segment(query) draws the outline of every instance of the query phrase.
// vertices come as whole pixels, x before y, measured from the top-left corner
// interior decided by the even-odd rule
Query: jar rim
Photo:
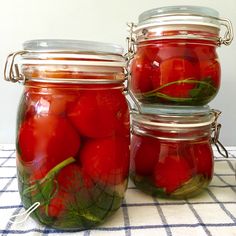
[[[153,28],[157,27],[170,26],[174,27],[175,30],[179,28],[184,26],[185,30],[193,27],[200,26],[204,26],[203,31],[207,32],[209,31],[209,27],[216,30],[215,34],[218,35],[221,24],[220,22],[219,13],[215,10],[211,8],[187,5],[179,5],[181,6],[175,5],[177,6],[170,6],[158,8],[151,9],[144,12],[139,15],[139,21],[136,27],[135,26],[134,32],[137,33],[145,29]]]
[[[80,40],[60,39],[45,39],[40,40],[39,39],[27,41],[23,43],[23,53],[21,53],[21,59],[18,64],[30,66],[44,65],[73,66],[106,67],[123,68],[126,64],[125,59],[122,54],[123,54],[123,49],[120,45],[116,44],[107,43],[91,41]]]
[[[214,111],[208,106],[195,107],[187,106],[189,107],[172,106],[165,108],[164,106],[159,108],[155,107],[148,110],[147,107],[145,109],[141,109],[140,112],[131,112],[131,119],[133,123],[136,123],[158,128],[166,127],[173,128],[190,128],[208,126],[212,124],[216,120],[216,115]]]
[[[147,115],[168,115],[173,116],[171,115],[181,116],[185,116],[204,115],[209,114],[211,111],[209,105],[199,106],[186,106],[172,105],[152,104],[142,104],[139,108],[140,113]]]
[[[123,83],[124,79],[124,74],[126,63],[125,57],[123,55],[123,49],[120,45],[100,42],[79,40],[55,39],[45,39],[39,40],[34,40],[26,41],[23,45],[23,50],[10,54],[7,59],[4,72],[5,80],[15,82],[19,81],[25,83],[25,82],[34,80],[38,82],[63,83],[98,83]],[[114,75],[114,78],[110,79],[106,78],[93,79],[87,80],[86,73],[103,73],[107,75]],[[85,75],[82,79],[75,76],[76,73]],[[58,71],[60,75],[55,75]],[[71,75],[70,79],[67,78]],[[38,72],[35,75],[34,72]],[[32,74],[34,75],[32,79]]]
[[[149,19],[155,17],[161,16],[165,14],[180,14],[187,13],[187,14],[207,16],[218,18],[219,16],[219,12],[212,8],[199,6],[185,5],[178,5],[174,6],[168,6],[157,8],[152,9],[145,11],[139,15],[139,23],[140,23]]]
[[[27,51],[42,52],[54,52],[58,51],[79,52],[102,53],[109,54],[114,54],[123,55],[124,50],[122,46],[117,44],[109,43],[94,41],[79,40],[67,39],[34,39],[36,40],[31,40],[23,42],[23,49]]]

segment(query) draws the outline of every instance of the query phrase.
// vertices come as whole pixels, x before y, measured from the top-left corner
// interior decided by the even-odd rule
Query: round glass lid
[[[69,51],[75,52],[73,51],[80,52],[90,52],[94,53],[95,52],[99,53],[114,54],[122,55],[123,53],[123,47],[117,44],[108,43],[92,41],[64,39],[41,39],[39,40],[33,40],[27,41],[23,43],[23,49],[29,51],[37,51],[41,52],[54,51],[66,51],[71,52]]]

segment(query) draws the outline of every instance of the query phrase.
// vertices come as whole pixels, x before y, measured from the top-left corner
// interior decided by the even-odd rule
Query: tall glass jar
[[[227,20],[219,18],[219,13],[213,9],[204,7],[188,6],[172,6],[154,9],[144,12],[139,17],[139,21],[137,25],[132,24],[128,57],[131,61],[130,68],[130,80],[129,87],[135,99],[142,103],[149,103],[177,105],[205,105],[211,101],[216,95],[220,87],[221,68],[218,56],[216,50],[221,44],[229,45],[232,41],[233,35],[231,23]],[[221,25],[226,27],[225,33],[223,37],[220,36]]]
[[[35,219],[41,223],[52,227],[64,229],[77,228],[89,228],[102,222],[120,207],[127,185],[129,162],[129,113],[124,93],[124,68],[125,62],[122,56],[123,49],[118,45],[95,42],[66,40],[33,40],[23,43],[24,50],[10,55],[5,68],[5,79],[14,82],[18,81],[24,83],[24,91],[19,106],[17,124],[16,146],[17,150],[17,168],[19,191],[24,206],[26,210],[36,202],[41,205],[31,214]]]
[[[130,174],[133,181],[137,187],[145,192],[155,196],[182,199],[194,196],[201,192],[204,188],[208,186],[213,176],[213,153],[211,145],[211,138],[212,128],[216,117],[216,113],[210,110],[209,107],[188,107],[188,109],[181,109],[180,107],[164,108],[155,108],[146,106],[142,113],[132,113],[132,119],[131,160]]]

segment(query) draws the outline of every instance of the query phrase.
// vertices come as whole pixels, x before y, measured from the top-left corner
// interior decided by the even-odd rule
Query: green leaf
[[[186,198],[194,196],[201,192],[201,191],[209,185],[210,180],[202,175],[196,175],[186,182],[176,190],[170,194],[170,197],[177,198]]]
[[[176,104],[195,105],[201,105],[206,103],[211,100],[212,97],[216,95],[217,89],[214,85],[214,83],[210,76],[206,78],[201,80],[196,80],[193,78],[188,78],[181,80],[171,82],[163,85],[151,91],[143,93],[139,93],[135,94],[137,98],[146,102],[150,102],[151,103],[155,102],[159,103],[160,102],[164,102]],[[161,92],[160,91],[165,88],[176,84],[195,84],[196,86],[192,89],[189,92],[189,97],[174,97]]]
[[[71,180],[71,184],[67,186],[62,190],[67,192],[68,196],[63,200],[64,208],[62,212],[56,217],[50,217],[47,213],[47,209],[50,202],[57,193],[59,187],[58,185],[56,176],[60,170],[70,163],[75,162],[74,158],[69,158],[56,166],[51,170],[47,174],[43,179],[29,183],[28,179],[25,180],[26,185],[22,185],[22,193],[21,195],[26,202],[28,207],[32,205],[34,202],[39,201],[43,207],[36,210],[32,214],[35,219],[46,225],[62,229],[68,228],[81,229],[94,227],[104,221],[107,217],[115,212],[121,206],[127,184],[127,180],[118,185],[108,185],[99,183],[95,181],[88,186],[85,184],[80,172],[76,172],[72,174],[73,179]]]
[[[74,196],[73,200],[69,199],[65,204],[66,210],[65,208],[64,214],[59,217],[54,223],[54,227],[65,228],[76,228],[80,227],[85,228],[90,228],[95,226],[99,224],[104,221],[107,217],[115,212],[121,206],[124,195],[120,192],[116,192],[114,189],[122,189],[122,187],[112,186],[103,185],[98,183],[94,183],[93,187],[86,188],[84,187],[77,192]],[[127,184],[126,182],[121,185]]]
[[[40,180],[33,181],[31,184],[30,182],[28,187],[24,189],[22,189],[22,195],[26,197],[27,196],[31,197],[31,201],[34,203],[35,202],[40,202],[40,206],[46,205],[46,215],[47,213],[47,206],[50,202],[50,200],[54,197],[58,190],[58,184],[56,180],[55,181],[55,176],[57,175],[60,170],[71,163],[75,162],[75,160],[72,156],[57,165],[48,172],[45,177]]]
[[[208,77],[201,81],[201,83],[198,83],[194,89],[190,90],[190,92],[189,93],[192,98],[200,99],[208,99],[215,95],[217,91],[213,84],[211,77]]]
[[[144,192],[153,196],[164,197],[166,196],[166,194],[163,188],[160,188],[156,187],[151,178],[152,177],[146,177],[135,175],[136,174],[131,174],[131,178],[136,186],[136,187],[140,189]]]

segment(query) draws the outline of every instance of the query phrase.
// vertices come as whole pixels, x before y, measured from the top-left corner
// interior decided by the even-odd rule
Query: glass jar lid
[[[125,59],[123,56],[123,49],[120,45],[108,43],[90,41],[57,39],[45,39],[41,40],[34,40],[26,41],[23,45],[23,50],[9,55],[5,68],[5,80],[16,82],[19,81],[33,80],[37,82],[44,80],[48,82],[81,83],[92,83],[96,82],[101,83],[119,83],[124,81],[124,69],[126,65]],[[80,78],[89,73],[90,75],[90,79],[86,78]],[[68,78],[69,74],[78,78]],[[96,73],[100,75],[100,79],[96,78]],[[37,74],[38,78],[33,78]],[[82,75],[79,79],[77,75]],[[62,77],[65,75],[66,79]],[[106,79],[111,75],[109,79]],[[50,76],[54,76],[51,79]],[[44,76],[48,79],[43,78]]]
[[[96,53],[115,54],[122,55],[123,53],[123,49],[120,45],[116,44],[100,42],[93,41],[77,40],[55,39],[44,39],[40,40],[33,40],[27,41],[23,43],[23,49],[29,51],[38,51],[42,52],[43,51],[47,52],[47,51],[51,52],[55,51],[55,52],[59,51],[76,52],[85,52]]]
[[[216,10],[206,7],[193,6],[189,6],[185,5],[186,6],[171,6],[158,8],[149,10],[142,13],[139,17],[139,21],[137,26],[137,30],[138,29],[149,26],[166,25],[189,24],[211,26],[211,27],[220,28],[219,14]]]
[[[22,57],[21,64],[41,64],[41,62],[44,64],[67,65],[79,65],[98,66],[121,67],[125,67],[125,61],[122,55],[123,53],[123,49],[120,45],[108,43],[98,42],[92,41],[74,40],[52,39],[47,39],[43,40],[35,40],[27,41],[23,44],[23,48],[25,52]],[[46,60],[48,59],[48,61],[36,61],[35,59]],[[69,58],[71,60],[65,60]]]
[[[183,5],[177,6],[170,6],[152,9],[144,12],[139,16],[139,20],[137,24],[132,23],[131,32],[135,34],[138,42],[149,40],[166,39],[199,39],[208,40],[216,42],[220,45],[222,44],[229,45],[233,38],[233,31],[231,22],[229,20],[220,18],[218,11],[211,8],[206,7]],[[223,38],[220,36],[220,32],[221,26],[226,27]],[[167,34],[162,32],[169,32]]]
[[[154,128],[161,128],[165,127],[174,128],[190,128],[208,126],[212,124],[216,120],[216,115],[215,111],[208,106],[198,106],[200,107],[194,106],[174,106],[146,105],[141,107],[139,111],[133,111],[131,116],[132,124],[140,124],[149,126]]]
[[[219,26],[219,22],[217,20],[219,17],[219,12],[211,8],[206,7],[192,6],[185,5],[182,5],[178,6],[170,6],[152,9],[144,12],[139,16],[139,24],[142,24],[150,22],[155,22],[155,20],[158,24],[158,20],[155,18],[162,17],[172,16],[172,20],[174,16],[184,16],[184,18],[178,18],[184,23],[188,22],[189,24],[193,20],[192,16],[204,17],[211,18],[211,20],[209,19],[205,19],[205,22],[198,22],[198,24],[203,23],[208,23],[217,27]],[[167,23],[164,18],[163,24]],[[198,18],[198,20],[202,20],[204,19]],[[178,23],[176,21],[171,24],[176,23]],[[170,18],[169,21],[171,20]]]

